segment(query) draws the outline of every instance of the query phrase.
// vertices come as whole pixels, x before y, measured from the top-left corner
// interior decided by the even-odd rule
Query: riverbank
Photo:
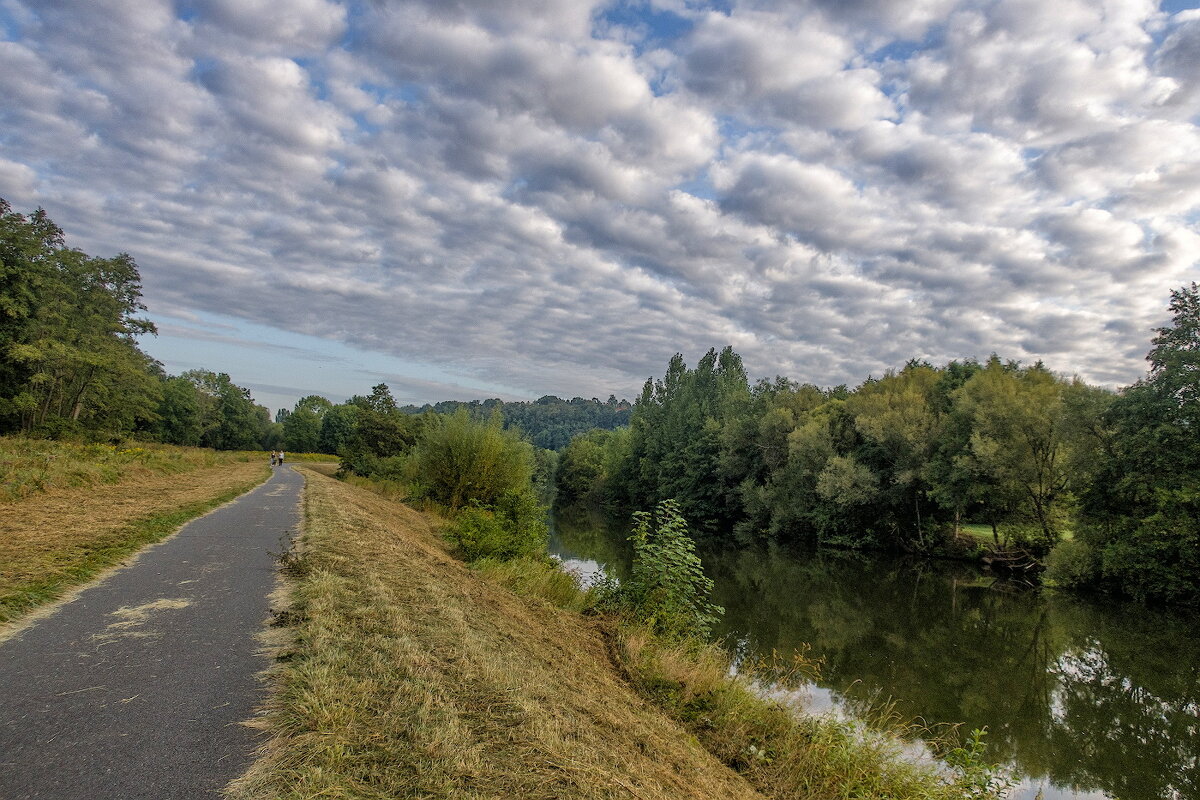
[[[236,800],[329,797],[712,798],[801,797],[958,798],[963,790],[945,785],[933,770],[894,760],[898,747],[852,727],[811,719],[801,726],[779,705],[758,699],[730,679],[716,652],[667,648],[619,629],[614,620],[578,613],[587,600],[542,562],[512,562],[473,570],[450,556],[438,533],[438,519],[302,467],[308,479],[302,554],[285,558],[291,597],[277,619],[290,626],[279,645],[275,692],[263,724],[271,735],[259,762],[230,790]]]

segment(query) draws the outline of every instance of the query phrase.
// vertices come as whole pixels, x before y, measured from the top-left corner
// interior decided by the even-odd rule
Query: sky
[[[856,384],[917,357],[936,363],[996,353],[1112,387],[1141,377],[1154,327],[1167,323],[1169,292],[1200,276],[1200,10],[1181,0],[759,0],[606,2],[585,0],[373,0],[0,0],[0,195],[20,212],[43,206],[75,246],[100,257],[128,251],[140,266],[148,312],[160,330],[142,346],[173,374],[193,367],[225,372],[273,409],[315,392],[338,401],[385,381],[402,403],[474,398],[631,397],[679,351],[691,365],[710,347],[734,346],[753,378],[781,375],[819,385]]]

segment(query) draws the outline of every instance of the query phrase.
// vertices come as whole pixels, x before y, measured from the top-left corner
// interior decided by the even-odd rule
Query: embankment
[[[846,797],[942,800],[965,796],[928,769],[896,761],[894,746],[840,725],[811,718],[796,725],[786,710],[733,684],[721,663],[703,664],[618,632],[614,620],[582,615],[503,587],[537,579],[536,570],[493,565],[474,571],[448,554],[435,518],[303,467],[307,479],[303,546],[282,560],[290,588],[277,613],[276,669],[268,714],[257,722],[271,734],[256,765],[229,789],[234,800],[424,797],[483,798],[823,798]]]

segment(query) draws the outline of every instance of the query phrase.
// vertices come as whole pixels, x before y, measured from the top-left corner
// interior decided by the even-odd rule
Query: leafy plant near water
[[[1011,779],[996,766],[987,762],[984,756],[987,747],[984,741],[986,729],[974,729],[964,743],[952,749],[943,756],[947,764],[958,772],[957,786],[963,790],[965,798],[992,798],[1000,796],[1013,785]]]
[[[708,601],[714,583],[705,575],[677,501],[665,500],[657,505],[653,515],[645,511],[634,513],[635,522],[630,538],[634,548],[633,575],[624,585],[609,581],[601,587],[601,595],[658,634],[673,639],[704,639],[724,609]]]
[[[529,492],[510,491],[501,496],[493,507],[488,507],[476,501],[461,510],[446,532],[466,560],[473,561],[482,558],[506,559],[544,554],[546,546],[545,510]]]

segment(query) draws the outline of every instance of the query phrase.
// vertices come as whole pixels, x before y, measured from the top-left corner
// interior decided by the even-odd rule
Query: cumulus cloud
[[[999,352],[1114,385],[1134,380],[1170,289],[1197,276],[1200,203],[1200,13],[1161,13],[1151,0],[1002,0],[673,2],[340,2],[11,0],[0,45],[0,194],[20,209],[43,205],[79,245],[96,252],[131,251],[140,263],[151,307],[217,312],[441,366],[470,384],[586,396],[630,395],[677,350],[692,357],[731,342],[756,374],[849,384],[918,356],[937,361]]]

